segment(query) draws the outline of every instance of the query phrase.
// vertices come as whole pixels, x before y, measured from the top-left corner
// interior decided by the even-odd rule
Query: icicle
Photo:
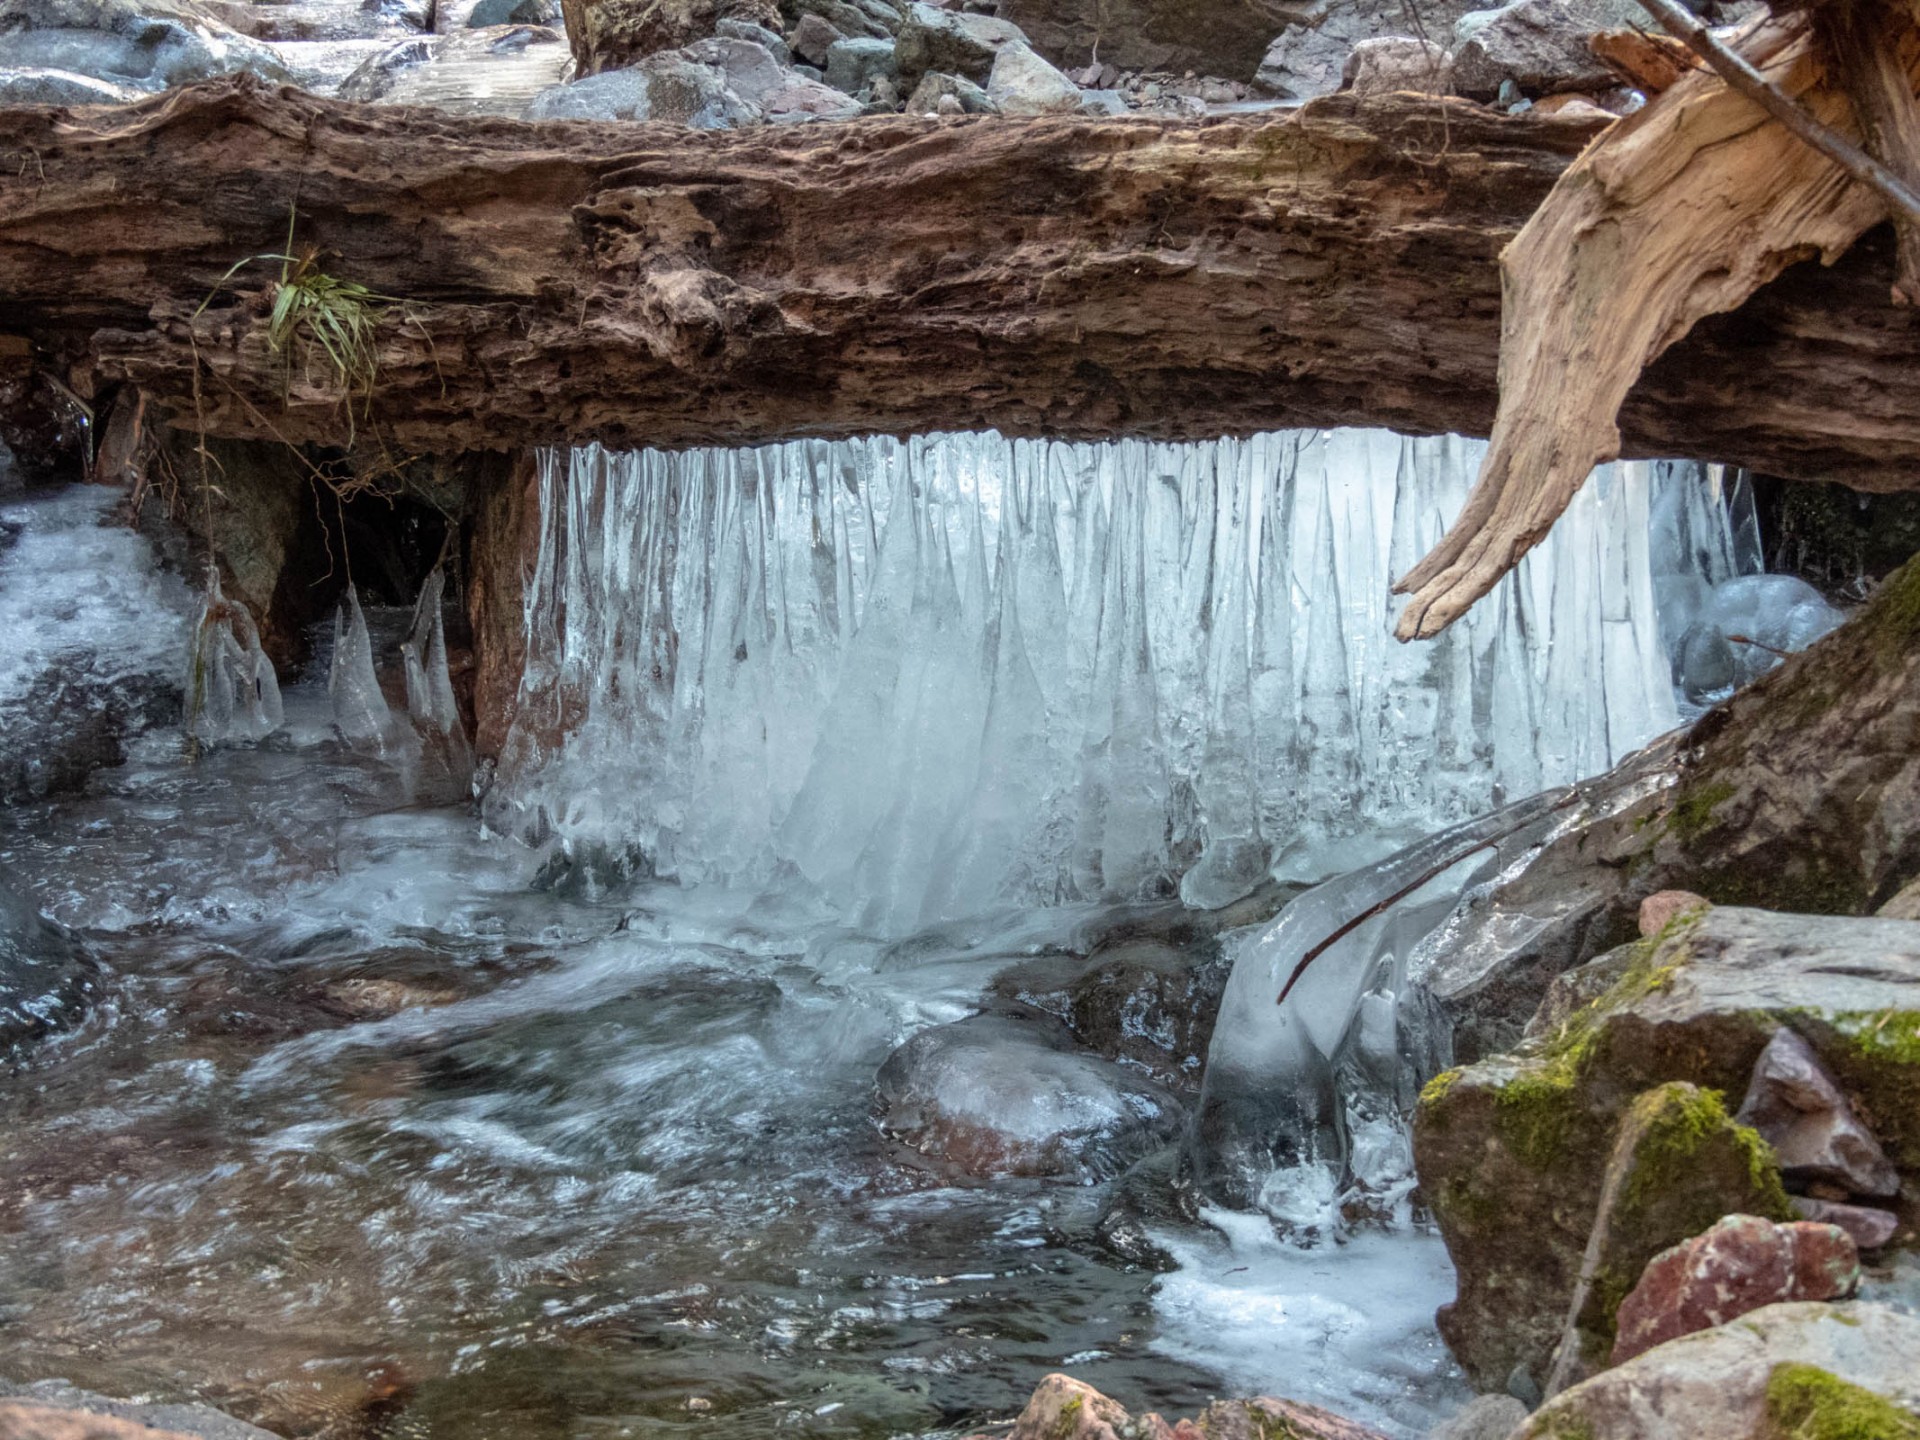
[[[224,597],[216,569],[208,568],[208,587],[194,628],[186,684],[185,730],[194,739],[206,744],[258,741],[277,731],[283,722],[282,702],[273,666],[260,647],[257,627],[246,605]]]
[[[642,855],[663,876],[814,889],[838,913],[888,931],[1004,904],[1160,894],[1177,881],[1194,904],[1232,900],[1268,871],[1316,880],[1522,794],[1602,768],[1675,722],[1665,655],[1740,564],[1726,505],[1703,466],[1624,466],[1602,477],[1533,556],[1438,644],[1406,647],[1391,639],[1388,583],[1458,513],[1483,447],[1474,441],[1344,431],[1277,434],[1207,445],[1075,444],[962,435],[617,455],[592,447],[540,459],[541,528],[526,603],[527,669],[487,816],[498,830]],[[438,716],[433,639],[424,595],[409,653],[410,713]],[[361,652],[348,607],[342,660]]]
[[[401,645],[409,715],[422,735],[436,740],[443,746],[449,770],[462,777],[472,770],[472,751],[461,720],[450,677],[444,629],[443,603],[445,576],[437,565],[426,577],[417,601],[408,640]]]
[[[334,620],[332,660],[328,683],[335,724],[349,744],[363,748],[384,749],[391,732],[392,716],[375,674],[372,645],[355,587],[349,584]]]

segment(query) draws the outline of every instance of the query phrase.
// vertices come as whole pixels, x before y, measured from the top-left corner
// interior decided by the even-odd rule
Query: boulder
[[[999,0],[994,13],[1019,26],[1039,53],[1056,65],[1076,69],[1097,60],[1127,71],[1226,76],[1242,82],[1251,78],[1274,35],[1314,6],[1296,0]],[[1336,7],[1320,6],[1323,11],[1348,8],[1355,0]]]
[[[559,20],[558,0],[439,0],[434,12],[434,31],[448,35],[465,29],[479,29],[507,25],[552,26]]]
[[[846,38],[843,33],[818,14],[809,13],[801,16],[792,33],[790,43],[793,53],[816,66],[825,67],[831,46]]]
[[[73,106],[126,103],[146,92],[138,88],[64,70],[0,67],[0,106]]]
[[[725,18],[716,23],[716,33],[718,37],[742,40],[758,44],[765,48],[780,66],[786,67],[792,64],[792,54],[786,41],[774,30],[749,20],[738,18]]]
[[[1775,1149],[1783,1173],[1791,1182],[1822,1182],[1840,1187],[1856,1197],[1885,1198],[1898,1194],[1899,1177],[1871,1131],[1860,1122],[1842,1091],[1805,1040],[1789,1027],[1776,1032],[1757,1061],[1738,1117],[1756,1129]]]
[[[1431,1432],[1427,1440],[1505,1440],[1527,1418],[1528,1410],[1525,1404],[1512,1396],[1503,1394],[1478,1395],[1462,1409]]]
[[[577,75],[581,77],[630,66],[655,53],[676,49],[715,35],[723,20],[741,20],[769,30],[779,27],[780,15],[774,0],[559,0]]]
[[[552,28],[526,25],[505,25],[403,41],[376,54],[354,71],[341,86],[340,97],[349,100],[430,106],[462,114],[490,114],[519,117],[527,113],[536,97],[559,82],[570,60],[565,36]]]
[[[1065,1177],[1085,1182],[1110,1176],[1176,1138],[1184,1117],[1178,1102],[1161,1087],[1113,1063],[1076,1051],[1064,1025],[1036,1011],[981,1015],[921,1032],[893,1052],[877,1076],[878,1116],[883,1130],[946,1170],[973,1177],[1016,1175]]]
[[[1806,1039],[1861,1116],[1870,1116],[1896,1168],[1909,1177],[1920,1164],[1920,923],[1789,915],[1717,906],[1566,976],[1562,990],[1596,997],[1563,1008],[1563,1018],[1541,1028],[1515,1053],[1444,1073],[1427,1086],[1415,1113],[1414,1140],[1418,1174],[1459,1272],[1459,1300],[1441,1313],[1441,1330],[1477,1385],[1502,1390],[1516,1365],[1538,1377],[1563,1323],[1592,1234],[1612,1141],[1634,1099],[1666,1082],[1683,1081],[1706,1090],[1739,1093],[1775,1032],[1788,1022]],[[1725,1116],[1717,1098],[1695,1111],[1701,1127],[1718,1132]],[[1635,1276],[1598,1285],[1599,1304],[1623,1296]]]
[[[1611,1362],[1617,1365],[1672,1339],[1722,1324],[1776,1302],[1842,1300],[1855,1294],[1860,1280],[1859,1256],[1851,1238],[1837,1227],[1806,1221],[1780,1224],[1750,1215],[1728,1215],[1701,1234],[1655,1256],[1619,1307]]]
[[[844,0],[797,0],[796,9],[803,14],[814,14],[827,21],[844,37],[887,38],[897,35],[903,19],[902,14],[883,3],[874,3],[871,8]]]
[[[1816,1199],[1804,1196],[1792,1196],[1790,1201],[1796,1213],[1806,1220],[1833,1225],[1848,1234],[1861,1251],[1879,1250],[1891,1242],[1899,1230],[1899,1217],[1887,1210]]]
[[[913,3],[897,36],[896,59],[899,78],[904,85],[913,85],[929,71],[961,76],[978,84],[986,84],[999,51],[1010,44],[1025,44],[1025,38],[1014,24],[990,16],[938,9],[925,3]]]
[[[12,888],[0,872],[0,1060],[14,1057],[29,1043],[75,1022],[83,1015],[98,991],[97,967],[64,929],[45,918],[24,894]]]
[[[589,119],[667,122],[713,131],[758,122],[766,112],[729,83],[734,79],[767,102],[782,105],[784,114],[820,104],[820,113],[855,111],[842,96],[780,67],[765,48],[748,41],[714,38],[677,50],[654,53],[628,69],[605,72],[543,91],[528,107],[528,119]],[[833,97],[830,105],[820,103],[820,90]]]
[[[988,94],[1003,114],[1024,116],[1075,113],[1082,108],[1081,90],[1075,84],[1024,44],[1004,46],[996,56],[986,86]]]
[[[953,107],[950,113],[991,114],[998,112],[998,107],[984,88],[963,77],[930,71],[921,79],[906,103],[907,113],[915,115],[949,113],[943,106],[943,101],[951,101]]]
[[[1920,1440],[1920,1321],[1882,1305],[1805,1303],[1776,1304],[1750,1313],[1735,1322],[1671,1341],[1576,1386],[1544,1404],[1514,1435],[1514,1440],[1646,1440],[1653,1436],[1708,1440],[1777,1440],[1781,1437],[1871,1437],[1875,1440]]]
[[[1644,23],[1647,16],[1637,0],[1517,0],[1502,9],[1465,15],[1456,27],[1453,72],[1454,93],[1476,99],[1493,100],[1508,80],[1528,99],[1560,91],[1608,89],[1618,81],[1589,45],[1591,35]]]
[[[190,1403],[142,1402],[116,1399],[78,1388],[63,1380],[44,1380],[19,1387],[0,1380],[0,1433],[7,1440],[180,1440],[277,1440],[273,1433],[205,1405]]]
[[[187,0],[0,0],[0,54],[9,70],[58,70],[133,89],[157,90],[244,71],[271,81],[290,82],[292,75],[270,47],[226,25]]]
[[[1009,1432],[1006,1440],[1385,1440],[1376,1431],[1313,1405],[1270,1397],[1214,1402],[1198,1418],[1171,1424],[1153,1411],[1134,1418],[1119,1404],[1092,1387],[1063,1374],[1045,1376]]]
[[[1256,90],[1283,99],[1306,99],[1340,89],[1349,55],[1361,42],[1390,37],[1404,37],[1409,23],[1409,8],[1395,0],[1292,0],[1275,8],[1278,25],[1252,76]],[[1414,38],[1443,48],[1456,20],[1474,8],[1474,0],[1439,0],[1416,7],[1422,29]],[[1229,71],[1240,78],[1245,78],[1246,71]]]
[[[892,79],[897,72],[894,41],[888,39],[859,37],[839,40],[829,47],[824,67],[827,85],[851,96],[867,89],[872,81],[878,78]]]
[[[1707,908],[1710,902],[1693,892],[1681,890],[1664,890],[1648,896],[1640,904],[1637,915],[1639,931],[1642,936],[1657,936],[1679,917],[1690,912]]]
[[[1361,96],[1405,91],[1418,93],[1444,95],[1450,92],[1452,56],[1442,46],[1428,41],[1399,35],[1362,40],[1350,52],[1342,71],[1342,88]]]
[[[844,119],[860,113],[860,106],[837,89],[803,77],[781,63],[773,52],[758,42],[730,37],[716,37],[642,61],[642,68],[658,72],[681,59],[709,68],[725,89],[744,103],[743,117],[752,111],[775,123],[819,118]],[[734,118],[733,123],[745,123],[743,118]]]

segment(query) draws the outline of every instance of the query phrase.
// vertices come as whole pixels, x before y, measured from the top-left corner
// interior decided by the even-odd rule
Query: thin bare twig
[[[1670,33],[1686,44],[1732,88],[1753,101],[1797,138],[1838,165],[1855,180],[1877,192],[1896,215],[1920,226],[1920,195],[1882,162],[1823,124],[1763,76],[1748,61],[1717,39],[1705,24],[1674,0],[1640,0],[1640,4]]]

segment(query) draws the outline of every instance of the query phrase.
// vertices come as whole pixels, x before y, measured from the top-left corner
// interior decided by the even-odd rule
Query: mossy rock
[[[1802,916],[1720,907],[1680,918],[1664,932],[1591,962],[1610,981],[1594,999],[1564,1009],[1516,1052],[1442,1075],[1427,1088],[1415,1117],[1415,1154],[1421,1182],[1458,1271],[1459,1298],[1439,1315],[1443,1335],[1477,1386],[1503,1390],[1516,1365],[1540,1381],[1560,1337],[1581,1272],[1616,1136],[1637,1097],[1675,1081],[1733,1097],[1743,1094],[1757,1057],[1780,1024],[1792,1024],[1816,1048],[1906,1176],[1920,1177],[1920,1025],[1910,1022],[1920,1010],[1920,922]],[[1699,1220],[1691,1234],[1731,1210],[1779,1214],[1777,1183],[1742,1180],[1745,1149],[1720,1100],[1692,1102],[1693,1140],[1711,1143],[1724,1174],[1698,1195],[1675,1195],[1674,1213],[1646,1233]],[[1630,1286],[1624,1259],[1597,1280],[1582,1326],[1591,1345],[1611,1336],[1611,1310]],[[1598,989],[1576,974],[1565,985],[1580,994]],[[1725,1186],[1724,1204],[1713,1214],[1713,1193]]]

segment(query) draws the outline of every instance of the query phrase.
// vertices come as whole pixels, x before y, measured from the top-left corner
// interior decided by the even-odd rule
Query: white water
[[[487,816],[497,829],[685,881],[770,887],[889,934],[998,905],[1171,894],[1215,906],[1245,893],[1266,872],[1311,879],[1373,859],[1422,834],[1541,788],[1601,770],[1677,721],[1654,585],[1700,588],[1730,564],[1724,517],[1698,467],[1625,464],[1600,469],[1541,547],[1464,621],[1431,645],[1394,643],[1389,581],[1428,548],[1463,501],[1484,447],[1472,441],[1335,430],[1200,445],[1015,443],[987,434],[718,451],[548,454],[541,475],[543,535],[526,602],[529,667]]]

